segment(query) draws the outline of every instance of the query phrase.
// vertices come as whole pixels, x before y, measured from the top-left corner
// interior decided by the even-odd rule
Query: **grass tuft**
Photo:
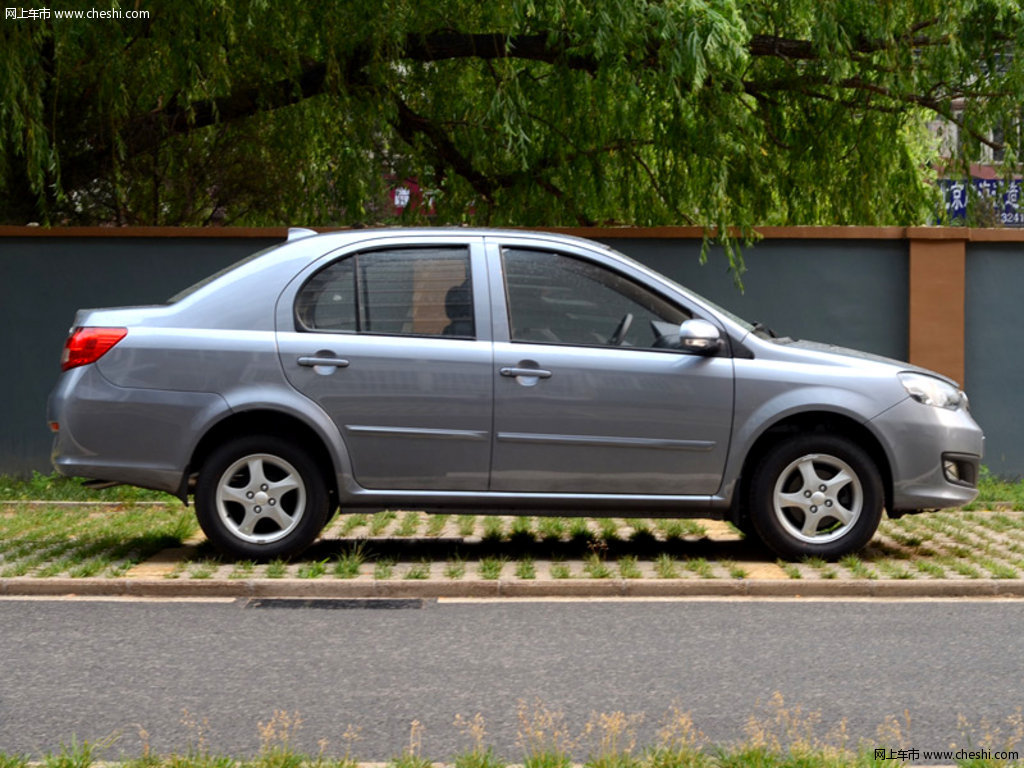
[[[504,558],[497,558],[492,557],[481,559],[478,565],[478,573],[480,577],[485,580],[495,580],[499,579],[505,564]]]
[[[313,561],[304,563],[299,566],[296,574],[298,578],[305,579],[315,579],[321,577],[327,572],[327,558],[319,561]]]
[[[352,579],[357,578],[360,574],[362,566],[366,560],[365,546],[363,542],[352,545],[338,555],[333,566],[333,573],[337,578],[346,579]]]
[[[532,558],[528,557],[524,557],[516,562],[515,570],[515,574],[517,578],[525,580],[532,580],[536,578],[536,567]]]
[[[612,578],[613,573],[610,567],[595,553],[590,553],[584,560],[583,571],[589,577],[595,579],[607,579]]]
[[[466,570],[465,560],[456,554],[447,560],[444,570],[444,577],[455,580],[461,579],[465,576]]]

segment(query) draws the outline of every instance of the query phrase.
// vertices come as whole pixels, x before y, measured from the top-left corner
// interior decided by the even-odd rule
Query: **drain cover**
[[[421,598],[254,598],[248,600],[245,607],[250,608],[318,609],[423,609],[428,601]]]

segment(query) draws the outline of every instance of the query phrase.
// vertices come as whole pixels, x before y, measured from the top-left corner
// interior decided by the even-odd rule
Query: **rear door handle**
[[[499,371],[502,376],[509,377],[519,377],[521,376],[545,379],[552,377],[552,372],[547,370],[537,368],[515,367],[502,367]]]
[[[309,367],[314,367],[325,366],[339,368],[344,368],[350,365],[349,360],[335,357],[302,356],[297,359],[298,366]]]

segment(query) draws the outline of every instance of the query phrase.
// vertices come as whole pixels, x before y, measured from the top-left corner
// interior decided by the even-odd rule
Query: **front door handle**
[[[552,377],[552,372],[544,369],[523,367],[516,367],[508,366],[502,367],[499,371],[502,376],[509,377],[534,377],[544,379]]]
[[[349,360],[335,357],[303,356],[297,358],[298,366],[309,367],[318,367],[323,366],[327,367],[344,368],[350,365]]]

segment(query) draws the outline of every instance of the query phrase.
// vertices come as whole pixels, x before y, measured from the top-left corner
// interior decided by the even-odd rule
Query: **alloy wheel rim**
[[[232,463],[221,476],[216,493],[216,507],[219,518],[229,533],[236,538],[247,543],[266,544],[283,539],[295,530],[304,516],[306,505],[306,488],[301,476],[294,466],[280,457],[270,454],[260,453],[245,456]]]
[[[837,540],[848,534],[861,515],[864,503],[864,490],[858,475],[845,461],[829,454],[807,454],[794,460],[780,473],[773,490],[772,503],[774,516],[786,533],[801,542],[811,544],[826,544]]]

